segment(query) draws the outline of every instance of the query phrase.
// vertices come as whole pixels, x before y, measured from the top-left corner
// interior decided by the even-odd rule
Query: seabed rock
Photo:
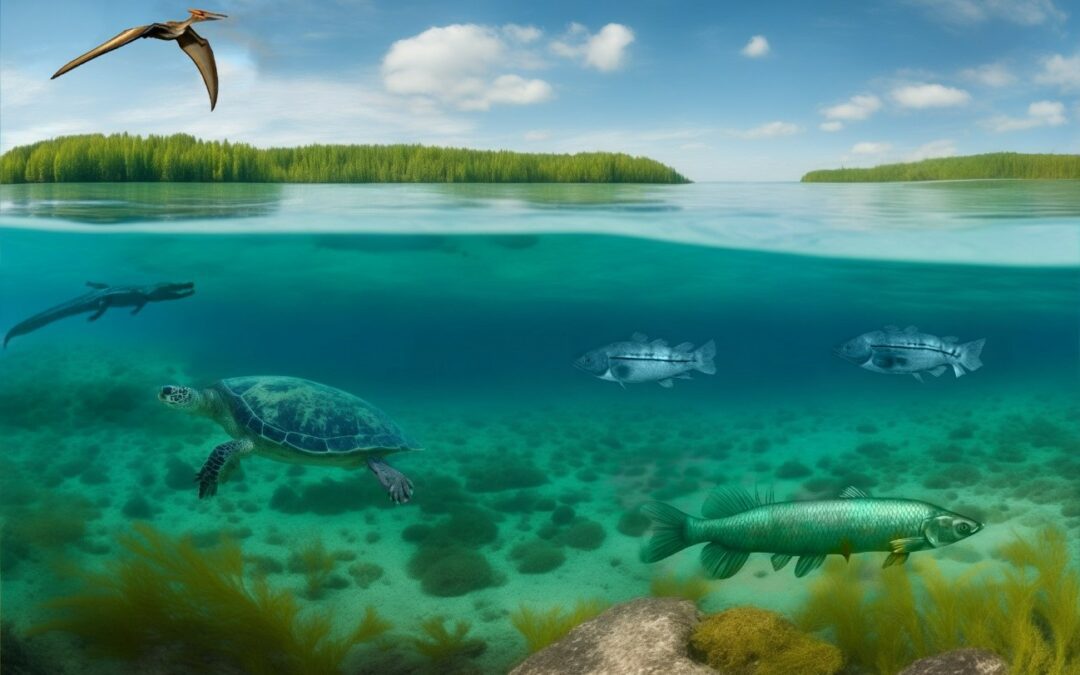
[[[1006,662],[998,655],[987,650],[970,648],[949,651],[935,656],[921,659],[915,662],[902,671],[899,675],[1007,675],[1008,671]]]
[[[576,627],[563,639],[534,654],[512,671],[510,675],[608,675],[616,673],[620,675],[715,675],[716,671],[691,659],[688,648],[690,635],[701,618],[697,608],[689,601],[672,598],[642,598],[612,607],[600,615]]]

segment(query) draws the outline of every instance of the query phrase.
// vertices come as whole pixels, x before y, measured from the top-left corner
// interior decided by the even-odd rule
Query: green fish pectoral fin
[[[726,579],[735,575],[745,565],[750,552],[726,549],[723,545],[714,542],[707,545],[703,550],[701,556],[701,561],[709,577],[720,579]]]
[[[707,518],[722,518],[744,512],[762,505],[773,503],[773,495],[771,489],[763,496],[756,493],[752,494],[744,488],[738,487],[718,487],[711,492],[702,507],[702,515]]]
[[[819,567],[824,563],[826,555],[804,555],[798,559],[795,569],[795,577],[800,578]]]
[[[675,385],[673,379],[669,378],[664,380],[659,381],[659,385],[664,388],[671,388]]]
[[[838,498],[845,499],[860,499],[871,498],[870,494],[854,486],[848,486],[841,491]]]
[[[901,538],[890,541],[890,545],[892,549],[892,554],[906,554],[911,552],[920,550],[926,547],[926,540],[921,537],[912,537],[908,538]]]
[[[889,554],[886,558],[882,566],[884,569],[893,565],[903,565],[909,557],[909,553],[898,553],[894,552]]]
[[[788,564],[792,557],[791,555],[778,553],[772,555],[770,559],[774,571],[779,571]]]
[[[645,504],[640,508],[640,512],[651,520],[653,524],[653,535],[641,550],[640,555],[641,561],[649,563],[659,561],[693,544],[686,536],[686,525],[691,516],[669,505],[659,502],[650,502]]]

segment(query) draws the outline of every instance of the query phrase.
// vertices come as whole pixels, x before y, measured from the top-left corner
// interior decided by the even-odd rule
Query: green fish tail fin
[[[653,524],[653,534],[642,549],[640,555],[641,560],[648,563],[655,562],[668,557],[693,544],[686,534],[687,526],[691,516],[669,505],[658,502],[648,502],[641,507],[641,513],[650,519]]]

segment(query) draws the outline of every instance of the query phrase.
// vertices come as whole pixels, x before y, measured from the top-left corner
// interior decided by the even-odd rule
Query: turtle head
[[[201,397],[198,391],[190,387],[179,385],[165,385],[160,388],[158,395],[159,400],[167,406],[171,408],[189,411],[196,409],[199,406]]]

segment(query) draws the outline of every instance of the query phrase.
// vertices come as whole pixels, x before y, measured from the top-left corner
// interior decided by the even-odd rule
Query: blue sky
[[[806,170],[989,151],[1080,152],[1080,2],[1060,0],[864,0],[860,2],[561,2],[358,0],[221,0],[203,8],[228,13],[229,19],[197,26],[217,54],[221,85],[217,109],[212,113],[197,70],[175,45],[143,39],[50,81],[59,66],[129,26],[185,17],[187,4],[142,0],[5,0],[0,7],[0,149],[73,132],[187,133],[266,146],[320,142],[371,143],[405,142],[532,151],[618,150],[660,158],[696,180],[795,180]]]

